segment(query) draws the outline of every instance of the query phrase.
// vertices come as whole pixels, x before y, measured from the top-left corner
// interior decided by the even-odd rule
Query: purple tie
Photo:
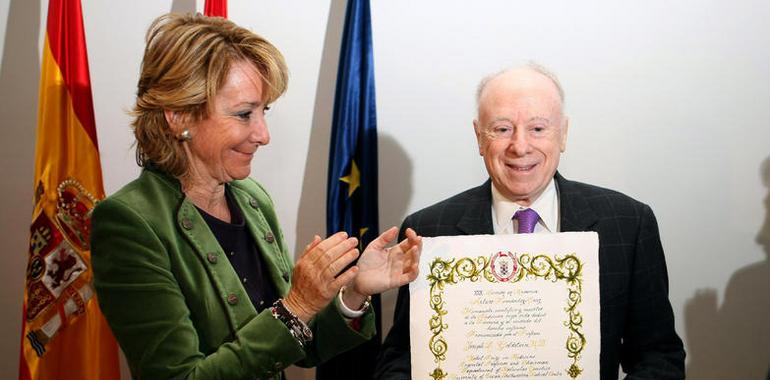
[[[535,210],[527,208],[529,209],[521,209],[516,211],[512,219],[518,220],[518,229],[517,233],[532,233],[536,224],[539,220],[539,216]]]

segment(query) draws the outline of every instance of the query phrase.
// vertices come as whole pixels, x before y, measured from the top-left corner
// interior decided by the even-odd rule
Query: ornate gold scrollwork
[[[572,379],[576,379],[583,372],[578,363],[586,343],[585,335],[582,331],[583,318],[578,308],[582,298],[582,271],[583,265],[579,258],[573,254],[552,257],[544,254],[537,255],[521,254],[518,259],[521,266],[518,272],[508,283],[513,284],[525,279],[541,279],[555,282],[564,281],[567,286],[567,305],[564,310],[567,314],[567,320],[563,323],[570,333],[565,343],[568,358],[572,359],[572,364],[565,371]],[[442,333],[449,328],[443,319],[447,313],[443,296],[445,286],[453,285],[466,280],[477,282],[482,278],[490,282],[498,282],[489,269],[490,260],[486,257],[480,256],[474,259],[466,257],[455,259],[435,258],[430,265],[430,272],[427,277],[430,287],[430,307],[434,313],[429,320],[429,327],[432,335],[429,340],[429,347],[437,367],[428,375],[435,380],[445,380],[448,375],[441,367],[441,363],[446,360],[448,344]]]

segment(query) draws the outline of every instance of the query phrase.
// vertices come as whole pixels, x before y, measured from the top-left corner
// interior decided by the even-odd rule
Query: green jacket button
[[[267,232],[265,235],[265,240],[269,243],[273,243],[275,240],[275,238],[272,232]]]
[[[193,228],[193,222],[188,218],[183,218],[181,222],[183,228],[187,230],[189,230]]]
[[[282,275],[282,277],[285,282],[289,282],[289,276],[288,272],[283,272]]]
[[[207,254],[207,258],[208,262],[212,264],[216,264],[218,259],[216,253],[212,252],[211,252]]]
[[[249,200],[249,204],[254,208],[257,209],[258,207],[258,203],[256,199],[252,198]]]
[[[239,301],[239,300],[236,294],[232,293],[230,293],[227,297],[227,303],[231,305],[236,305]]]

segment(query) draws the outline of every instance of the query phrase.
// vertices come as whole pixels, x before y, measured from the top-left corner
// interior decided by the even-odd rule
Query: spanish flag
[[[96,202],[104,197],[80,0],[49,0],[46,37],[42,58],[34,181],[34,206],[30,234],[24,303],[19,378],[24,379],[120,379],[117,346],[99,309],[92,283],[89,246],[91,212]]]

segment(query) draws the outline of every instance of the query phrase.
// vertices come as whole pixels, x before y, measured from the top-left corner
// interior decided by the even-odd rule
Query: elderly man
[[[682,343],[674,328],[674,317],[668,297],[667,269],[655,217],[648,206],[618,192],[565,179],[557,172],[560,156],[566,146],[568,119],[563,113],[563,92],[557,78],[539,66],[529,65],[503,71],[482,80],[477,94],[478,116],[473,123],[479,150],[491,179],[483,184],[408,216],[404,221],[402,231],[411,226],[421,236],[597,231],[599,238],[601,341],[600,368],[602,379],[618,379],[619,364],[630,379],[684,379],[684,352]],[[376,379],[410,379],[411,373],[409,331],[409,294],[407,285],[400,289],[392,329],[386,339],[379,359]]]

